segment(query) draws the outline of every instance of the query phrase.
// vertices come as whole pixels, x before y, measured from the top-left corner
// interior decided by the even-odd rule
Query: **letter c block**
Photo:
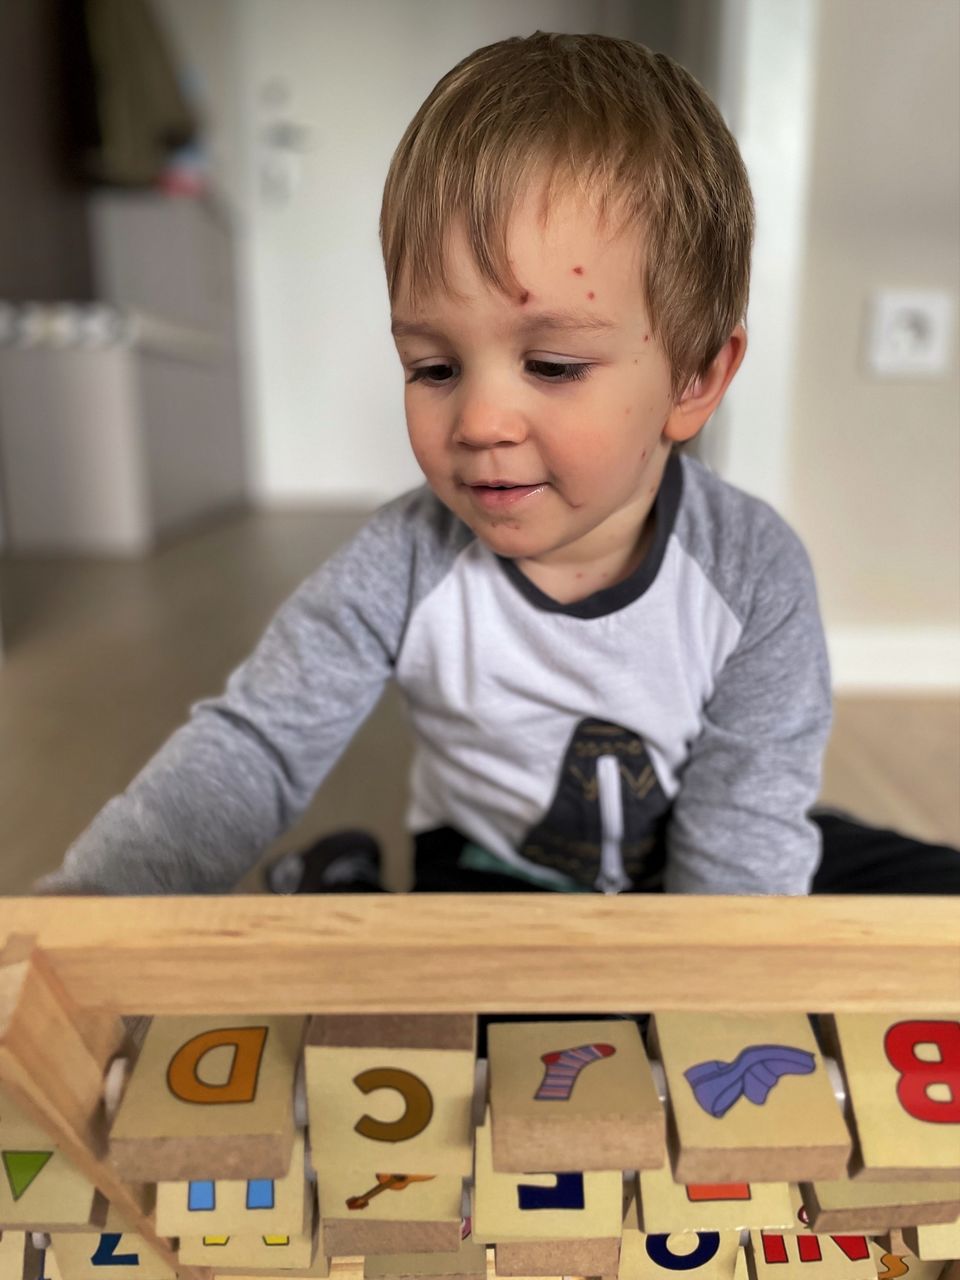
[[[380,1121],[366,1113],[354,1127],[356,1132],[369,1139],[386,1142],[400,1142],[414,1138],[426,1129],[433,1115],[433,1098],[430,1090],[424,1082],[410,1072],[397,1068],[373,1068],[362,1072],[354,1078],[354,1084],[366,1095],[380,1089],[392,1089],[401,1094],[405,1104],[404,1114],[394,1121]]]

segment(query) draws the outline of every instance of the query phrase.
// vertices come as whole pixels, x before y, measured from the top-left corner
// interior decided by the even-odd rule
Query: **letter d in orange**
[[[198,1035],[184,1044],[173,1057],[167,1071],[168,1088],[177,1098],[188,1103],[208,1105],[250,1103],[256,1096],[259,1069],[268,1033],[268,1027],[218,1028]],[[198,1073],[199,1065],[204,1056],[213,1049],[232,1045],[234,1054],[228,1078],[224,1083],[212,1085],[200,1080]]]

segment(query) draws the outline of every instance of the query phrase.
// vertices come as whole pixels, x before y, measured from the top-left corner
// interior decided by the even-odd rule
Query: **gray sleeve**
[[[820,852],[819,831],[807,816],[819,793],[822,759],[832,717],[828,661],[811,566],[801,542],[780,520],[762,523],[753,536],[756,551],[739,564],[752,585],[736,593],[743,629],[737,644],[721,669],[703,715],[702,729],[683,771],[669,827],[666,890],[674,892],[748,894],[808,894]]]
[[[232,887],[255,862],[269,842],[295,821],[379,697],[393,667],[407,617],[416,552],[410,503],[400,500],[374,516],[357,537],[300,586],[274,618],[253,654],[230,676],[224,694],[193,706],[188,722],[173,734],[122,795],[112,799],[68,851],[62,867],[37,885],[38,892],[125,894],[223,892]]]

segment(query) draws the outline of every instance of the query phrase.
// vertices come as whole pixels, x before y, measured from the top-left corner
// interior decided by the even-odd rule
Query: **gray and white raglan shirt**
[[[811,567],[800,541],[770,507],[732,487],[689,458],[673,455],[656,500],[654,542],[631,578],[573,604],[558,604],[485,546],[426,487],[405,495],[376,512],[358,535],[306,581],[278,612],[252,656],[231,675],[222,696],[201,702],[122,795],[111,801],[69,850],[62,868],[43,883],[46,889],[97,893],[222,892],[233,886],[278,835],[298,818],[392,677],[406,697],[416,740],[408,818],[413,834],[453,827],[474,854],[550,888],[615,891],[663,885],[669,892],[805,894],[819,859],[819,835],[807,815],[817,796],[831,705],[828,668]]]

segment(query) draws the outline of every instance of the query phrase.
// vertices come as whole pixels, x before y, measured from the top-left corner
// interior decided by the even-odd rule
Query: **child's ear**
[[[747,341],[746,331],[742,325],[738,325],[705,372],[693,379],[672,409],[663,430],[663,437],[674,442],[690,441],[697,434],[718,406],[745,356]]]

